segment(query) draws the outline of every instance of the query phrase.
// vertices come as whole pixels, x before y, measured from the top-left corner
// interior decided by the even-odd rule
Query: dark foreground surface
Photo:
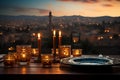
[[[42,67],[42,64],[40,63],[30,63],[30,65],[24,66],[7,67],[4,66],[3,63],[0,63],[0,76],[1,80],[3,79],[20,80],[85,80],[96,79],[94,80],[102,79],[106,79],[106,80],[110,79],[115,80],[115,79],[120,80],[117,78],[120,78],[120,67],[119,63],[118,65],[111,66],[99,67],[93,67],[87,66],[87,67],[82,66],[76,67],[77,66],[62,65],[59,63],[53,63],[51,67]],[[120,55],[108,55],[114,58],[115,59],[120,59]],[[89,56],[88,54],[87,56]]]

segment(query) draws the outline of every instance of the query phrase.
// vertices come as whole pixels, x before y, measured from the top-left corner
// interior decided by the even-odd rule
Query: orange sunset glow
[[[37,1],[33,0],[0,0],[0,15],[29,15],[34,16],[32,15],[37,16],[43,16],[47,15],[49,11],[52,11],[54,16],[63,16],[78,15],[94,17],[99,16],[119,16],[120,14],[120,0],[35,0]]]

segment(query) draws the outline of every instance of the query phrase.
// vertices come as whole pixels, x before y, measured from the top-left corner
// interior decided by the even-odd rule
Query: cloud
[[[120,0],[106,0],[104,1],[113,2],[114,1],[115,2],[119,2]]]
[[[69,1],[76,2],[78,1],[84,3],[96,3],[100,1],[98,0],[57,0],[60,1],[65,1],[63,2],[67,1],[65,2]]]
[[[17,7],[19,8],[14,8],[14,11],[19,12],[34,12],[42,14],[45,14],[49,12],[51,10],[44,9],[32,8],[21,8]]]
[[[113,7],[113,5],[111,4],[103,4],[103,6],[108,7]]]
[[[116,0],[116,1],[120,1],[120,0]]]
[[[45,14],[49,14],[47,13],[51,10],[44,9],[34,8],[27,8],[14,6],[4,6],[0,5],[0,11],[8,11],[18,13],[23,13],[21,14],[28,13],[32,13]]]
[[[92,2],[105,1],[120,1],[120,0],[56,0],[59,1],[74,1],[87,2]]]
[[[67,1],[71,2],[69,1],[73,2],[77,2],[88,3],[92,3],[105,2],[112,2],[110,3],[115,2],[120,2],[120,0],[56,0],[58,1],[69,2]]]

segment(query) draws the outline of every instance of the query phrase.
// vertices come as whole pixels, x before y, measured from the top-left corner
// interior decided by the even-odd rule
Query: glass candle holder
[[[22,51],[18,56],[18,60],[20,65],[26,65],[30,63],[30,58],[31,60],[30,53],[29,55],[26,51],[26,49],[22,49]]]
[[[72,49],[72,53],[73,57],[78,57],[82,55],[82,49]]]
[[[60,59],[63,58],[70,57],[71,53],[71,45],[63,45],[59,47],[59,55]]]
[[[34,57],[38,57],[39,53],[39,52],[38,48],[32,48],[31,56]]]
[[[32,48],[31,56],[33,60],[38,60],[39,52],[38,48]]]
[[[13,52],[12,55],[13,55],[15,59],[15,63],[18,63],[18,53],[17,52]]]
[[[8,55],[7,53],[4,57],[4,65],[7,66],[14,66],[15,64],[15,58],[13,54],[9,53]]]
[[[41,54],[41,59],[43,60],[41,60],[43,67],[47,67],[45,66],[50,67],[51,67],[53,59],[53,55],[51,54]]]
[[[31,50],[32,52],[31,48],[31,45],[17,45],[16,48],[16,52],[20,54],[20,52],[21,54],[24,48],[26,50],[26,54],[27,53],[31,55]]]

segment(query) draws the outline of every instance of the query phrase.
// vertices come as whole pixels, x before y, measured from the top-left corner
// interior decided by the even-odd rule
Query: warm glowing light
[[[31,56],[33,61],[37,60],[39,55],[39,49],[37,48],[32,48],[32,51]]]
[[[22,54],[22,57],[25,58],[27,56],[24,54]]]
[[[22,54],[22,58],[26,58],[26,49],[23,48],[22,51],[23,51]]]
[[[59,49],[56,49],[56,55],[59,55]],[[52,50],[52,54],[55,52],[53,51],[55,50],[51,49]]]
[[[8,50],[10,50],[10,51],[15,49],[13,47],[9,47]]]
[[[59,37],[61,37],[61,31],[59,31]]]
[[[102,38],[99,37],[96,39],[100,40]]]
[[[54,29],[53,34],[54,38],[56,35],[56,31]]]
[[[41,36],[39,32],[38,34],[38,38],[39,40]]]
[[[79,38],[77,37],[73,37],[73,42],[75,43],[79,41]]]
[[[76,55],[80,54],[79,53],[79,50],[76,50]]]
[[[81,56],[82,54],[82,49],[72,49],[73,55],[75,57]]]
[[[59,55],[60,59],[63,58],[70,57],[71,53],[71,46],[69,45],[62,45],[61,47],[60,45],[59,51]]]
[[[26,68],[24,67],[22,67],[22,74],[26,74]]]
[[[102,36],[97,37],[98,40],[101,40],[105,37]]]
[[[107,33],[111,31],[109,29],[105,29],[107,30],[105,30],[103,31]]]
[[[11,53],[7,54],[4,56],[4,65],[7,66],[13,66],[15,63],[15,58],[13,54]]]
[[[68,56],[69,55],[67,49],[66,51],[65,49],[63,54],[66,56]]]
[[[42,60],[52,60],[52,55],[50,54],[41,54],[42,58]]]
[[[118,36],[120,37],[120,33]]]
[[[75,43],[76,41],[74,38],[73,42]]]
[[[99,37],[102,39],[103,39],[103,36]]]
[[[33,49],[33,54],[36,54],[37,53],[36,49]]]
[[[3,35],[2,31],[1,33],[0,31],[0,35]]]
[[[112,39],[114,37],[110,36],[109,35],[109,39]]]
[[[32,50],[31,52],[31,45],[16,45],[16,52],[20,54],[20,52],[21,54],[24,48],[25,50],[23,51],[29,54],[31,54]]]
[[[5,60],[11,60],[12,59],[9,55],[8,58]]]
[[[34,33],[31,35],[35,36],[37,34]]]
[[[54,57],[50,54],[42,54],[41,57],[42,55],[41,59],[42,57],[42,64],[44,68],[45,66],[46,65],[50,65],[47,67],[51,67],[52,62],[53,58]]]
[[[45,59],[48,59],[49,58],[48,54],[46,57],[45,55]]]
[[[56,49],[56,53],[58,56],[59,52],[59,49]]]

